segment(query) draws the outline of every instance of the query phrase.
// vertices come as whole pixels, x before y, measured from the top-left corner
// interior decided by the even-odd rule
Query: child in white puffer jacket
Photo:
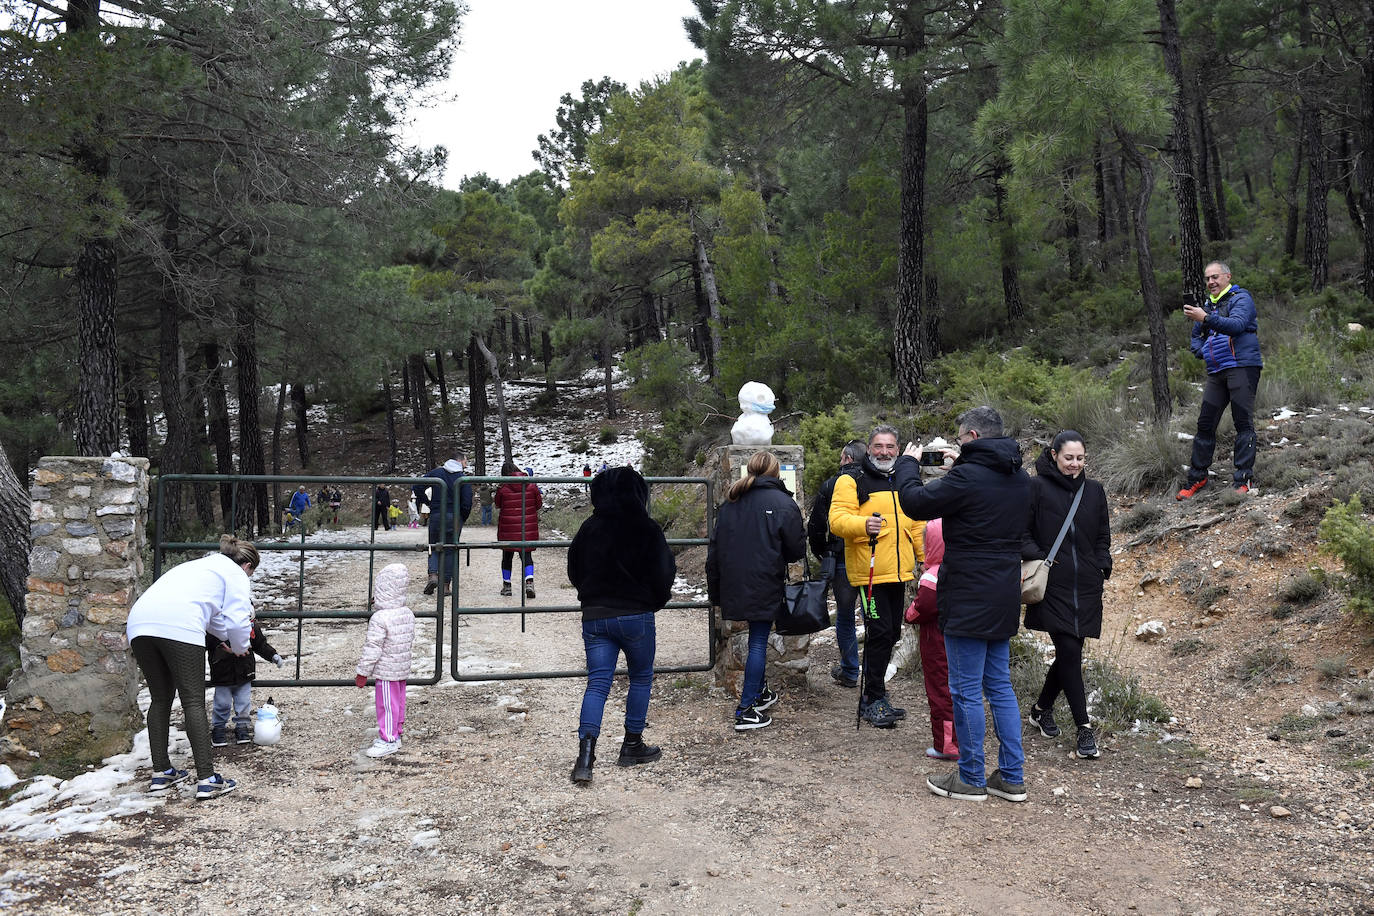
[[[375,698],[378,723],[378,737],[366,752],[369,757],[383,757],[398,751],[405,717],[406,683],[411,669],[412,653],[411,649],[415,628],[414,614],[406,605],[407,568],[401,562],[385,566],[378,574],[373,588],[374,610],[369,622],[364,649],[356,670],[355,684],[362,689],[370,676],[375,680]]]

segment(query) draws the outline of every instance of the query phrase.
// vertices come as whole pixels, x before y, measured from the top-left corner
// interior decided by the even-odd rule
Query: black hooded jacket
[[[706,563],[709,596],[712,603],[720,607],[723,619],[757,621],[774,619],[783,599],[788,563],[802,559],[806,549],[806,538],[800,510],[782,481],[775,477],[760,477],[737,501],[723,503],[718,510],[715,527],[711,534]]]
[[[944,635],[989,640],[1009,639],[1019,629],[1021,546],[1030,500],[1030,480],[1023,468],[1018,443],[1009,437],[985,437],[967,442],[947,475],[922,486],[919,466],[912,456],[899,456],[893,472],[902,509],[911,518],[927,520],[942,517],[945,552],[938,579],[937,600],[939,626]]]
[[[845,564],[845,540],[831,533],[829,527],[829,513],[836,481],[843,474],[853,475],[860,472],[860,465],[854,461],[841,465],[839,473],[827,479],[821,486],[813,503],[807,522],[807,536],[813,553],[817,558],[823,560],[828,556],[836,558],[837,566]]]
[[[633,468],[620,467],[606,470],[590,480],[592,514],[580,527],[568,549],[567,570],[570,583],[576,587],[584,621],[658,611],[669,601],[676,571],[675,560],[661,528],[647,513],[648,485]]]
[[[1047,447],[1035,462],[1036,475],[1031,482],[1031,509],[1022,554],[1024,558],[1044,558],[1052,547],[1080,485],[1085,488],[1072,524],[1051,566],[1043,602],[1027,606],[1025,623],[1028,628],[1054,633],[1066,633],[1081,638],[1100,638],[1103,609],[1103,584],[1113,570],[1110,549],[1110,518],[1105,491],[1101,484],[1081,474],[1075,479],[1060,473]]]

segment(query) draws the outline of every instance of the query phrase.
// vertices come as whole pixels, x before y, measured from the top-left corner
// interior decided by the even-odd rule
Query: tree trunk
[[[1303,164],[1306,136],[1306,111],[1304,110],[1295,144],[1293,165],[1290,171],[1287,193],[1286,221],[1284,241],[1284,254],[1291,259],[1296,256],[1296,249],[1299,217],[1298,206],[1298,185]]]
[[[1323,140],[1321,115],[1313,108],[1307,120],[1307,137],[1308,178],[1304,242],[1304,261],[1310,269],[1310,282],[1312,291],[1319,291],[1325,287],[1329,278],[1329,263],[1328,258],[1329,236],[1327,201],[1328,191],[1325,150]]]
[[[1179,225],[1179,245],[1182,286],[1185,301],[1201,303],[1205,294],[1197,193],[1186,105],[1177,13],[1174,0],[1157,0],[1166,70],[1173,84],[1171,154],[1172,174]]]
[[[215,452],[217,474],[230,475],[234,473],[233,453],[230,422],[227,405],[226,386],[217,343],[210,341],[202,345],[202,356],[207,372],[207,403],[209,436]],[[219,488],[222,517],[225,528],[232,528],[234,511],[234,489],[230,483],[221,483]]]
[[[302,469],[309,468],[310,464],[310,454],[308,438],[308,404],[304,385],[298,380],[291,384],[290,392],[292,405],[298,451]]]
[[[265,464],[259,408],[260,386],[256,334],[256,268],[250,255],[245,256],[239,293],[236,298],[234,343],[238,404],[240,472],[245,475],[264,475]],[[263,483],[240,486],[235,530],[242,530],[251,538],[255,532],[269,532],[271,520],[267,489]]]
[[[414,405],[418,428],[422,430],[427,467],[437,467],[433,425],[428,403],[427,387],[416,384],[415,389],[419,396]],[[410,374],[413,381],[425,378],[424,353],[412,353],[409,358],[410,364]]]
[[[388,457],[387,474],[395,474],[397,469],[398,446],[396,433],[395,408],[393,394],[389,379],[389,372],[384,369],[382,377],[382,385],[386,408],[386,425],[388,445]]]
[[[1136,171],[1139,182],[1132,209],[1132,218],[1139,280],[1151,339],[1150,361],[1152,393],[1156,421],[1163,426],[1170,419],[1172,407],[1168,375],[1168,359],[1169,349],[1161,300],[1155,276],[1149,233],[1148,211],[1155,178],[1150,163],[1136,147],[1132,139],[1123,132],[1117,131],[1117,137],[1124,155]]]
[[[1374,298],[1374,4],[1366,0],[1361,6],[1365,39],[1365,55],[1360,59],[1359,132],[1356,137],[1360,152],[1356,157],[1356,181],[1363,218],[1362,223],[1363,258],[1360,276],[1362,292],[1366,298]]]
[[[548,391],[554,391],[556,387],[555,380],[551,370],[552,349],[550,332],[547,326],[541,328],[541,352]]]
[[[166,429],[158,470],[162,474],[194,473],[201,469],[195,459],[197,444],[190,418],[189,392],[185,377],[184,356],[180,336],[180,302],[170,279],[164,279],[159,298],[159,390]],[[173,482],[163,487],[162,519],[167,531],[175,531],[183,520],[183,487]],[[172,208],[164,214],[164,246],[172,244],[179,218]]]
[[[1006,209],[1006,189],[1003,181],[1006,171],[1000,162],[993,169],[994,215],[997,228],[1004,303],[1009,325],[1016,326],[1025,318],[1025,312],[1019,281],[1019,258],[1014,227]]]
[[[903,122],[901,150],[896,313],[894,332],[894,352],[899,401],[907,405],[916,404],[925,375],[926,360],[923,310],[924,278],[924,202],[927,132],[927,92],[924,75],[915,60],[924,48],[923,15],[909,6],[908,37],[912,44],[906,51],[907,64],[913,68],[904,80],[901,91]]]
[[[28,576],[31,545],[30,517],[31,505],[28,491],[12,467],[2,444],[0,444],[0,591],[11,606],[17,623],[22,624],[25,614],[26,581]]]
[[[286,382],[280,382],[277,387],[278,393],[274,414],[273,430],[271,440],[271,472],[274,476],[281,474],[281,435],[284,422],[287,387]],[[282,511],[281,482],[273,482],[270,489],[271,497],[271,517],[280,521],[283,519]]]
[[[1220,219],[1219,208],[1224,206],[1224,200],[1219,200],[1210,188],[1210,177],[1211,171],[1206,104],[1200,85],[1195,82],[1197,98],[1194,107],[1198,144],[1197,174],[1199,198],[1202,210],[1204,228],[1208,238],[1213,241],[1218,241],[1224,238]]]
[[[504,388],[501,373],[495,356],[482,339],[480,335],[474,335],[474,342],[484,358],[493,378],[498,412],[498,418],[502,441],[503,451],[503,460],[512,460],[512,446],[504,397]]]
[[[939,356],[942,351],[939,334],[942,309],[938,294],[938,285],[936,276],[931,272],[926,272],[925,281],[925,308],[926,319],[925,326],[926,338],[924,351],[933,358]]]
[[[662,336],[659,324],[654,294],[648,286],[642,288],[640,301],[641,321],[645,329],[645,340],[655,342],[662,341]]]
[[[125,418],[129,444],[129,454],[133,456],[150,457],[149,442],[147,402],[144,390],[144,380],[133,358],[127,358],[123,362],[120,374],[123,394]]]
[[[1094,168],[1094,188],[1097,207],[1097,234],[1098,250],[1097,265],[1099,270],[1105,270],[1107,244],[1110,237],[1110,224],[1108,216],[1103,155],[1100,141],[1095,141],[1093,158]]]
[[[611,352],[611,324],[608,316],[603,317],[602,357],[605,403],[605,415],[607,419],[613,419],[617,416],[613,384],[613,376]]]
[[[1071,197],[1066,195],[1062,210],[1065,226],[1065,238],[1067,242],[1067,255],[1069,275],[1075,280],[1083,276],[1083,263],[1081,247],[1081,230],[1077,203]],[[1075,169],[1071,166],[1065,169],[1065,185],[1071,187],[1075,178]],[[932,303],[927,299],[927,315],[932,310]]]
[[[470,397],[469,416],[473,439],[474,463],[477,476],[486,476],[487,470],[485,431],[485,420],[487,409],[485,382],[486,363],[477,348],[476,333],[469,340],[467,359]],[[480,491],[483,524],[488,520],[491,504],[491,488],[483,486]]]
[[[721,349],[721,314],[720,301],[713,267],[708,256],[704,242],[698,233],[693,237],[698,274],[706,305],[705,324],[710,351],[707,357],[707,370],[709,378],[715,378],[718,368],[718,360]],[[613,405],[607,408],[613,411]]]
[[[440,395],[440,408],[442,416],[447,420],[449,411],[449,403],[442,352],[442,348],[435,347],[435,373]]]

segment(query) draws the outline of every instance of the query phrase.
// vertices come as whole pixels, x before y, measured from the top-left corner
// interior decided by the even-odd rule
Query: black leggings
[[[872,596],[876,606],[877,617],[871,617],[864,613],[866,632],[864,647],[864,671],[863,698],[865,702],[870,702],[886,694],[886,673],[895,644],[900,637],[904,607],[905,583],[897,582],[876,584],[872,587]],[[859,600],[862,608],[868,594],[866,587],[861,586]]]
[[[205,664],[206,654],[204,646],[180,642],[161,637],[139,636],[132,641],[131,650],[148,686],[151,700],[147,715],[150,751],[154,770],[160,773],[171,768],[168,750],[171,706],[174,694],[180,697],[186,731],[191,744],[198,779],[203,780],[214,775],[209,728],[205,710]]]
[[[512,569],[515,551],[503,551],[502,556],[501,567],[503,572],[509,574]],[[524,550],[520,552],[522,556],[524,569],[532,571],[533,563],[531,550]]]
[[[1082,673],[1083,639],[1066,633],[1050,633],[1056,651],[1055,659],[1049,670],[1042,690],[1036,705],[1043,710],[1050,709],[1061,690],[1065,696],[1076,726],[1085,728],[1090,722],[1086,706],[1085,688]]]

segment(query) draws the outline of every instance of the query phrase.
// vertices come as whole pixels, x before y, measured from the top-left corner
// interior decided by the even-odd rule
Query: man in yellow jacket
[[[905,600],[905,583],[914,580],[924,559],[923,540],[924,522],[911,519],[902,512],[891,476],[898,453],[898,431],[893,427],[879,424],[870,434],[867,454],[853,473],[841,475],[835,483],[829,517],[830,532],[846,541],[846,571],[851,584],[860,588],[866,631],[864,651],[864,682],[859,714],[874,727],[891,729],[906,711],[890,704],[885,685],[885,675],[902,623]],[[872,565],[872,593],[869,601],[870,561]]]

